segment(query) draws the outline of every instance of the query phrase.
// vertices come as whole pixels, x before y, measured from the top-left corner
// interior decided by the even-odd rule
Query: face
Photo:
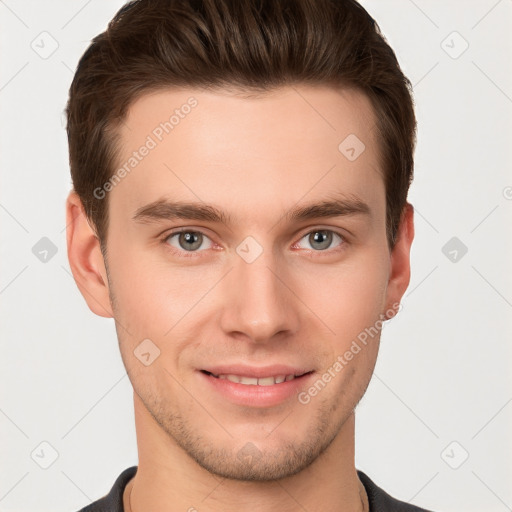
[[[231,479],[270,480],[294,474],[309,466],[335,440],[367,388],[377,356],[383,316],[399,301],[405,284],[395,285],[392,253],[387,245],[385,221],[385,190],[375,134],[375,121],[369,99],[358,91],[302,86],[284,87],[258,97],[245,97],[224,91],[168,90],[143,96],[132,104],[120,133],[119,168],[127,170],[107,187],[109,196],[108,259],[108,285],[122,357],[134,389],[144,407],[168,437],[208,471]]]

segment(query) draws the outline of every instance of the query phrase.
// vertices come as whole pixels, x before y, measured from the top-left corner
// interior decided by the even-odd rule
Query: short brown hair
[[[93,191],[108,181],[115,171],[118,143],[117,130],[134,100],[144,93],[171,87],[236,87],[242,90],[266,92],[276,87],[300,83],[355,87],[369,97],[374,109],[386,195],[386,227],[389,248],[394,247],[402,213],[413,174],[413,156],[416,139],[416,127],[411,84],[401,71],[396,56],[381,33],[378,25],[356,0],[133,0],[124,5],[110,22],[106,31],[96,36],[80,59],[70,90],[66,109],[70,167],[74,189],[83,203],[85,212],[94,227],[103,249],[106,245],[108,221],[108,196],[99,200]]]

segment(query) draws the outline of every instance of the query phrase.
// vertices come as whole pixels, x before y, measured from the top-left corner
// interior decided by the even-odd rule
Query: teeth
[[[241,384],[252,385],[256,385],[258,384],[258,380],[257,378],[245,377],[240,377],[239,383],[240,382]]]
[[[260,378],[241,376],[236,375],[232,374],[223,374],[217,375],[211,374],[220,379],[225,379],[235,383],[238,383],[246,385],[252,385],[269,386],[282,383],[286,381],[290,381],[294,379],[296,375],[282,375]]]
[[[273,385],[276,383],[274,377],[268,377],[264,378],[261,378],[257,379],[257,381],[258,385],[263,386],[268,386]]]

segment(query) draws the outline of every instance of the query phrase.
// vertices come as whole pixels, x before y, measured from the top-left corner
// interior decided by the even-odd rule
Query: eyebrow
[[[157,222],[161,220],[172,220],[176,219],[206,221],[217,223],[229,224],[233,221],[231,215],[213,206],[204,203],[194,202],[171,201],[167,199],[160,199],[137,209],[132,218],[135,222],[142,223]],[[327,218],[345,216],[362,215],[371,216],[371,210],[367,203],[353,195],[351,195],[300,206],[292,209],[283,216],[288,222],[297,222],[320,218]]]

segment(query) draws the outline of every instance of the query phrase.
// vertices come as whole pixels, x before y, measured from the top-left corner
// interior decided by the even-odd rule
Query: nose
[[[225,299],[223,303],[224,308],[221,315],[221,327],[228,336],[237,337],[253,343],[273,343],[278,337],[283,338],[297,332],[299,325],[299,313],[298,309],[300,302],[295,298],[291,284],[291,278],[282,261],[278,261],[273,255],[271,250],[264,250],[257,259],[251,262],[235,254],[233,259],[234,267],[223,282],[223,291]]]

